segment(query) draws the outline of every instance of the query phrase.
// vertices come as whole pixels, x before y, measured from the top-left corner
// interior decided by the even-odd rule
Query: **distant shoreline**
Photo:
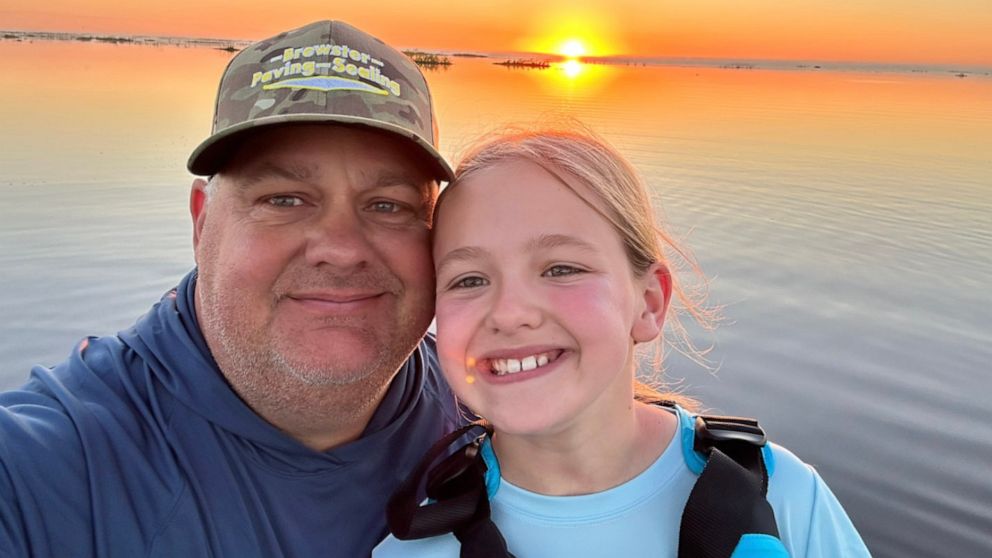
[[[792,60],[750,60],[674,57],[607,56],[603,57],[583,57],[579,59],[582,63],[624,66],[656,66],[713,68],[733,70],[753,70],[851,72],[952,75],[959,78],[992,76],[992,68],[965,64],[928,64]],[[233,53],[251,44],[252,40],[196,37],[122,35],[100,33],[0,30],[0,41],[62,41],[153,46],[169,46],[193,48],[210,48]],[[447,66],[453,64],[450,58],[473,58],[499,60],[494,63],[510,68],[545,68],[556,62],[565,61],[563,56],[545,53],[469,52],[464,50],[438,51],[418,49],[404,49],[405,52],[416,52],[415,60],[425,66]]]
[[[188,37],[126,35],[118,35],[103,33],[90,33],[0,30],[0,40],[11,40],[15,41],[32,40],[54,41],[99,42],[114,44],[132,44],[152,46],[171,46],[204,47],[235,52],[251,44],[254,41],[246,40]]]

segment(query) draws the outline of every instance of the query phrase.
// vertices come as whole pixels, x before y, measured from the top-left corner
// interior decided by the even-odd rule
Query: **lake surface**
[[[628,155],[658,195],[667,225],[691,247],[711,281],[711,302],[725,306],[726,323],[699,343],[712,346],[713,373],[675,355],[666,360],[669,377],[715,412],[758,416],[772,438],[817,467],[849,511],[876,557],[987,556],[992,554],[992,484],[987,473],[992,457],[992,294],[992,78],[978,73],[959,78],[947,72],[875,73],[588,65],[573,69],[509,70],[484,60],[455,59],[453,67],[428,73],[439,114],[443,152],[453,156],[474,136],[507,121],[571,114],[606,136]],[[0,42],[0,316],[0,390],[21,384],[33,363],[56,364],[84,335],[109,334],[130,324],[192,267],[186,156],[209,131],[217,79],[231,54],[209,49],[44,42]]]

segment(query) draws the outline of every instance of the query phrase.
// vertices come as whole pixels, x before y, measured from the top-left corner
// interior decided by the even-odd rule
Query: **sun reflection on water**
[[[583,65],[578,59],[570,59],[560,64],[560,68],[568,78],[574,78],[580,75],[583,70]]]

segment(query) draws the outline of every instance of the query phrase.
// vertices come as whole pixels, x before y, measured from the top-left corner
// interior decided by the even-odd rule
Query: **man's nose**
[[[486,324],[492,331],[507,334],[523,329],[534,329],[540,326],[543,320],[543,297],[522,281],[518,281],[511,283],[504,283],[494,291],[491,307],[486,317]]]
[[[306,235],[305,259],[308,264],[313,266],[328,265],[344,269],[362,266],[371,256],[372,248],[361,220],[355,212],[345,208],[332,208],[327,210],[309,226]]]

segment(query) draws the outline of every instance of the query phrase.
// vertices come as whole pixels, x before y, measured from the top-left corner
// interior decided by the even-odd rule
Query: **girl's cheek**
[[[577,317],[599,315],[608,309],[612,309],[615,304],[615,294],[594,281],[587,284],[569,288],[548,290],[547,297],[550,307],[561,313]]]
[[[436,314],[439,355],[443,369],[446,375],[462,375],[466,373],[467,361],[472,356],[468,354],[469,342],[474,330],[471,321],[472,312],[464,304],[450,303],[440,299],[436,309]]]
[[[439,330],[442,326],[450,329],[470,327],[476,327],[486,314],[485,297],[468,297],[447,293],[439,293],[435,300],[435,313]]]
[[[444,298],[439,298],[436,302],[435,316],[436,318],[439,342],[446,342],[464,335],[465,328],[469,325],[466,321],[469,315],[464,303],[461,303]]]

